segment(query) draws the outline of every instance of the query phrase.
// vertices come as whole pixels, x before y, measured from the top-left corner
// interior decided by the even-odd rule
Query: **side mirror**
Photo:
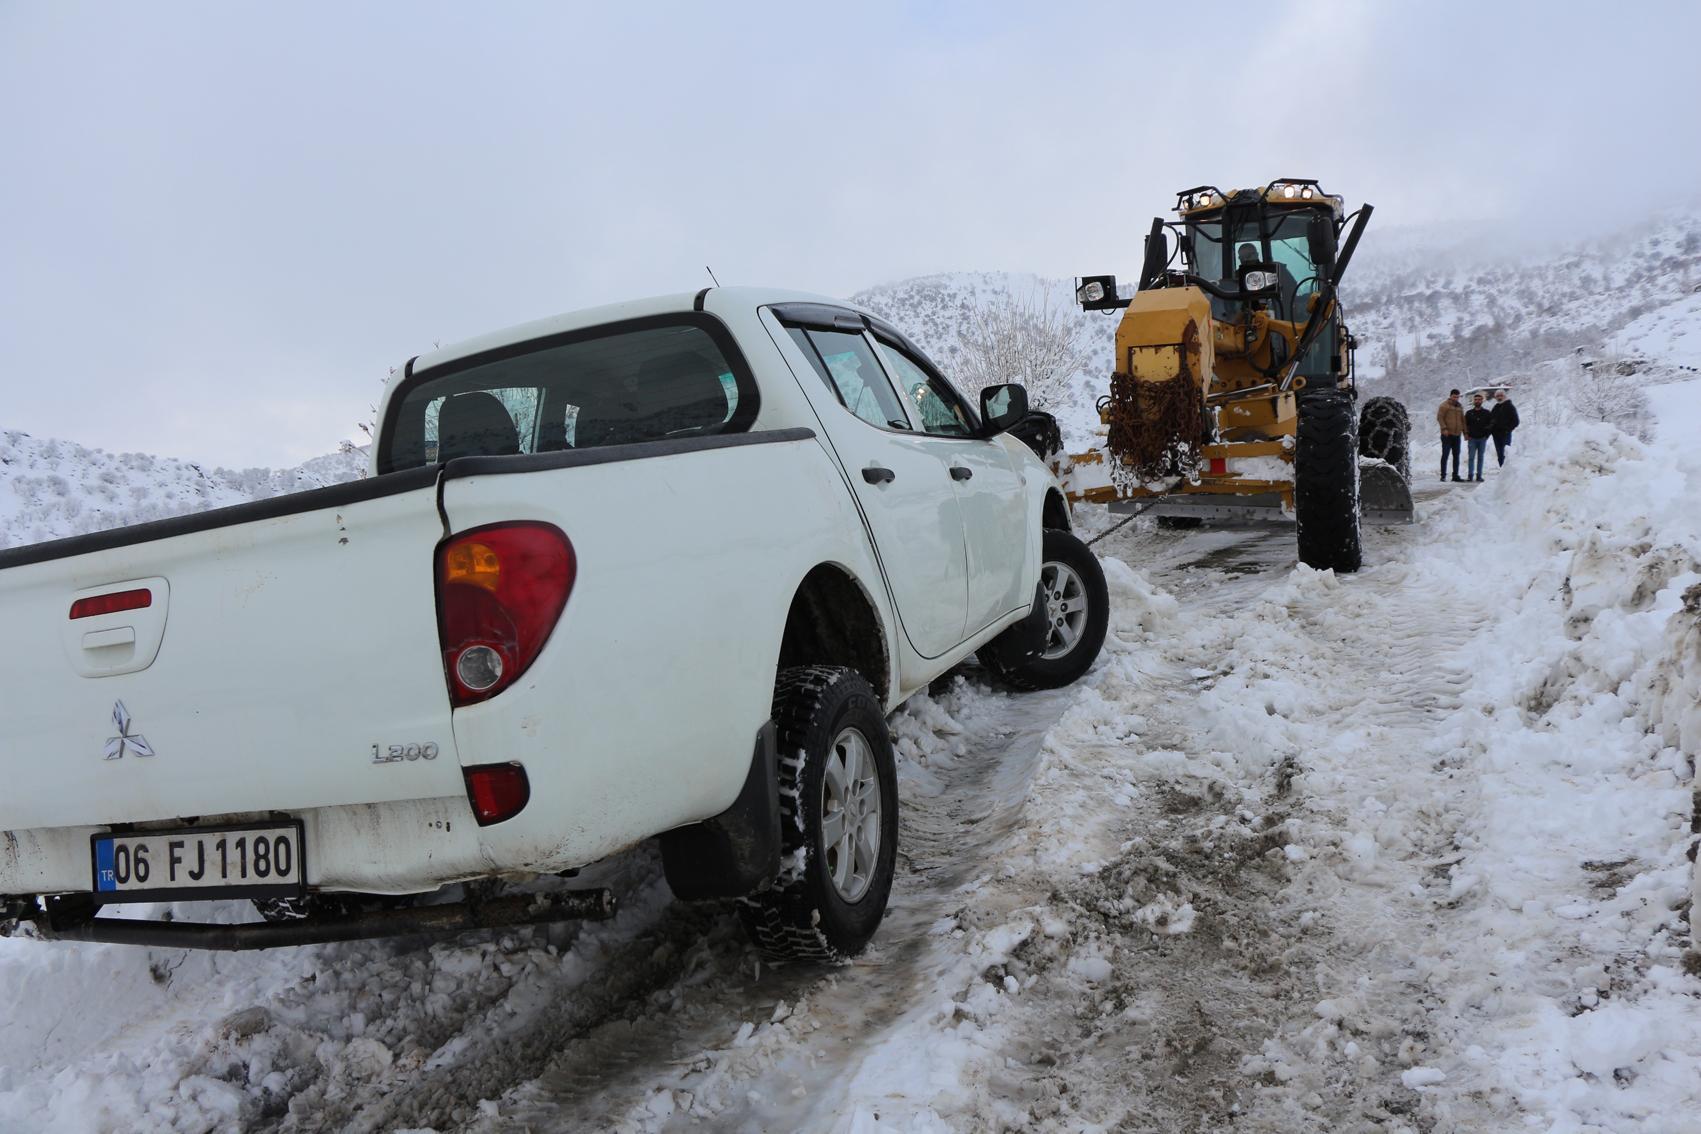
[[[1335,265],[1335,244],[1333,226],[1329,219],[1321,215],[1314,215],[1308,223],[1307,232],[1308,253],[1320,281],[1328,280],[1333,277]]]
[[[981,414],[984,425],[984,435],[990,437],[1004,432],[1028,415],[1029,410],[1027,393],[1023,385],[1010,383],[986,387],[980,393]]]

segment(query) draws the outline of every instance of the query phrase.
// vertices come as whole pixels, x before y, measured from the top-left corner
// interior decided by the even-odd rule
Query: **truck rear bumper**
[[[232,924],[142,920],[73,915],[50,902],[48,910],[5,911],[8,916],[0,918],[0,936],[6,935],[19,921],[33,925],[35,933],[49,940],[78,941],[228,951],[238,951],[366,939],[408,933],[451,933],[512,926],[539,925],[574,919],[606,919],[615,913],[615,899],[606,888],[549,894],[524,894],[494,899],[275,922]]]
[[[303,823],[304,878],[309,888],[384,894],[419,893],[453,882],[490,875],[499,869],[487,853],[465,796],[307,809],[287,814]],[[110,827],[76,826],[0,832],[0,895],[36,895],[87,892],[92,889],[91,836],[110,831]],[[216,827],[284,816],[280,814],[203,817],[192,823],[178,821],[141,825],[152,827]]]

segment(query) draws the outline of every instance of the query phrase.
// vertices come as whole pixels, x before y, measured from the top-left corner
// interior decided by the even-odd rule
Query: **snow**
[[[1226,471],[1232,475],[1237,475],[1250,480],[1287,482],[1293,479],[1294,467],[1292,463],[1280,457],[1267,457],[1229,458],[1226,462]]]
[[[1690,293],[1671,303],[1659,307],[1634,319],[1608,340],[1608,348],[1626,356],[1655,359],[1672,366],[1701,371],[1701,293]]]
[[[1647,394],[1657,421],[1660,438],[1676,445],[1693,444],[1694,440],[1701,437],[1701,378],[1650,387]],[[1697,318],[1697,326],[1701,329],[1701,317]]]

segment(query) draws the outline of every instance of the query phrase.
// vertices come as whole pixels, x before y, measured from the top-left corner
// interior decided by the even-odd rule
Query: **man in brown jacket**
[[[1448,480],[1447,465],[1450,454],[1452,461],[1452,481],[1461,482],[1459,467],[1461,448],[1461,438],[1465,431],[1465,415],[1458,389],[1453,389],[1437,410],[1437,418],[1441,434],[1441,481]]]

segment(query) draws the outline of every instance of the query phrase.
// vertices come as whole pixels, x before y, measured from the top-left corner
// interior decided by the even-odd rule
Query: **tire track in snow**
[[[1469,677],[1452,655],[1460,626],[1479,614],[1468,595],[1451,604],[1453,622],[1436,618],[1435,582],[1401,562],[1423,529],[1373,533],[1371,569],[1349,580],[1291,571],[1291,530],[1215,535],[1196,557],[1176,553],[1196,540],[1137,534],[1110,549],[1131,562],[1161,562],[1155,577],[1182,601],[1191,636],[1169,659],[1195,676],[1195,697],[1129,690],[1110,710],[1148,718],[1135,751],[1106,756],[1152,762],[1170,747],[1177,760],[1126,816],[1119,852],[1076,883],[1062,885],[1001,971],[1019,980],[1023,1003],[1002,1026],[1012,1040],[989,1065],[986,1097],[949,1120],[992,1129],[1072,1130],[1095,1125],[1131,1130],[1494,1129],[1514,1118],[1484,1092],[1424,1096],[1401,1080],[1451,1025],[1443,997],[1426,985],[1425,949],[1458,924],[1448,869],[1460,860],[1457,823],[1476,806],[1472,753],[1452,735]],[[1150,911],[1183,900],[1192,914],[1185,934]]]
[[[758,967],[740,939],[723,950],[707,978],[677,986],[629,1024],[612,1051],[602,1045],[611,1037],[590,1033],[563,1047],[538,1079],[515,1090],[476,1130],[502,1131],[565,1128],[624,1129],[692,1124],[710,1118],[718,1129],[819,1129],[841,1104],[844,1069],[926,999],[942,963],[940,945],[928,930],[960,904],[958,889],[986,871],[989,858],[1018,819],[1044,734],[1072,697],[1070,690],[1038,694],[991,694],[959,687],[929,704],[969,703],[950,758],[934,753],[937,794],[917,794],[927,783],[906,777],[900,836],[900,871],[887,916],[870,950],[849,965],[824,969],[818,966]],[[929,711],[918,718],[921,729],[943,723]],[[755,1024],[770,1025],[759,1042],[751,1042]],[[629,1050],[642,1058],[617,1067]],[[949,690],[955,682],[949,677],[933,687]]]

